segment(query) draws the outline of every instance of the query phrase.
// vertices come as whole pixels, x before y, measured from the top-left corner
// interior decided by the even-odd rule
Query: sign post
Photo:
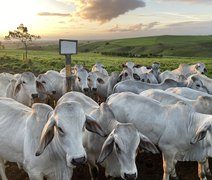
[[[74,75],[71,72],[71,55],[73,54],[77,54],[77,49],[78,41],[76,40],[60,39],[59,42],[59,51],[60,55],[65,55],[65,66],[66,84],[67,84],[66,88],[66,92],[68,92],[72,90],[73,90],[74,79]]]

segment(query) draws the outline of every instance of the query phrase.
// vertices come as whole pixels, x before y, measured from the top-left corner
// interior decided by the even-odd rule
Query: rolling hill
[[[166,35],[168,36],[163,36],[143,37],[123,39],[103,41],[91,42],[84,42],[83,44],[79,44],[79,52],[91,52],[104,53],[108,55],[121,55],[122,53],[131,55],[142,56],[142,55],[149,56],[153,55],[170,56],[193,57],[212,57],[212,35],[208,36],[170,36]]]

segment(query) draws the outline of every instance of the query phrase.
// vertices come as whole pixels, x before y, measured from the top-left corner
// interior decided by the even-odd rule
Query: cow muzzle
[[[88,92],[89,90],[89,88],[83,88],[84,93],[85,92]]]
[[[127,180],[135,180],[137,177],[136,173],[132,174],[130,174],[124,173],[124,179]]]
[[[77,166],[85,164],[87,160],[85,156],[78,158],[73,158],[71,162],[72,165]]]
[[[33,99],[38,98],[38,94],[36,93],[35,93],[31,94],[31,95]]]
[[[92,88],[92,89],[95,93],[97,90],[97,88]]]

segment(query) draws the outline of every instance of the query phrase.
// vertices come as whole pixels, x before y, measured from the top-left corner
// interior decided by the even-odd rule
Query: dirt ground
[[[137,179],[140,180],[162,180],[163,171],[162,166],[162,162],[161,155],[154,155],[147,153],[141,153],[143,154],[139,154],[136,161],[138,169],[139,174]],[[200,180],[198,179],[197,168],[197,163],[195,162],[178,162],[176,166],[177,172],[179,179],[180,180]],[[29,179],[27,175],[23,170],[19,170],[16,164],[17,163],[7,163],[6,173],[8,177],[9,180],[27,180]],[[74,176],[73,174],[72,180],[90,180],[90,177],[88,171],[87,165],[84,165],[84,166],[76,168],[74,171]],[[99,179],[100,180],[106,180],[103,169],[102,167],[100,172]],[[210,167],[212,167],[212,161],[210,158]],[[208,177],[208,180],[212,180],[212,177]]]

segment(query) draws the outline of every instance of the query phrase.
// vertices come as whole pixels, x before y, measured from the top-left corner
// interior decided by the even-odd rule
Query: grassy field
[[[79,50],[82,52],[114,52],[131,53],[136,55],[140,55],[142,54],[146,55],[153,54],[165,56],[171,56],[194,57],[212,57],[212,36],[155,36],[151,37],[144,37],[124,39],[106,41],[96,42],[90,42],[84,43],[79,46]]]
[[[59,55],[58,51],[48,50],[30,50],[28,53],[29,62],[24,60],[23,59],[23,55],[24,51],[19,49],[6,49],[4,50],[0,50],[0,72],[4,72],[17,73],[25,71],[30,71],[36,74],[43,73],[50,69],[59,71],[61,69],[65,66],[65,56]],[[89,69],[91,69],[92,65],[97,62],[102,62],[106,67],[109,72],[115,71],[119,71],[122,69],[120,64],[130,61],[144,65],[150,65],[154,62],[159,62],[161,65],[161,69],[162,71],[167,69],[170,70],[177,68],[180,63],[184,63],[193,64],[199,62],[205,63],[208,69],[208,76],[212,78],[212,58],[188,57],[173,57],[151,58],[136,58],[118,57],[104,56],[99,53],[95,53],[89,52],[91,53],[79,53],[76,55],[72,55],[72,65],[77,64],[82,64]]]
[[[103,41],[79,41],[78,49],[79,53],[76,55],[72,55],[72,65],[77,64],[82,64],[89,69],[91,69],[92,65],[97,62],[102,62],[106,67],[109,72],[122,70],[121,64],[130,61],[144,65],[150,65],[154,62],[159,62],[161,65],[161,70],[171,70],[177,68],[180,63],[194,64],[198,62],[205,63],[208,69],[208,76],[212,78],[212,36],[156,36],[154,37],[143,37],[126,39],[122,39]],[[34,41],[33,44],[29,46],[28,57],[29,61],[23,61],[23,55],[24,51],[20,43],[11,41],[5,43],[5,49],[0,49],[0,71],[3,72],[7,71],[8,72],[14,73],[26,71],[31,71],[37,74],[45,72],[51,69],[58,71],[64,67],[65,63],[65,57],[59,54],[58,41]],[[100,52],[125,52],[137,54],[161,54],[163,57],[134,58],[130,57],[110,56],[105,56]]]

